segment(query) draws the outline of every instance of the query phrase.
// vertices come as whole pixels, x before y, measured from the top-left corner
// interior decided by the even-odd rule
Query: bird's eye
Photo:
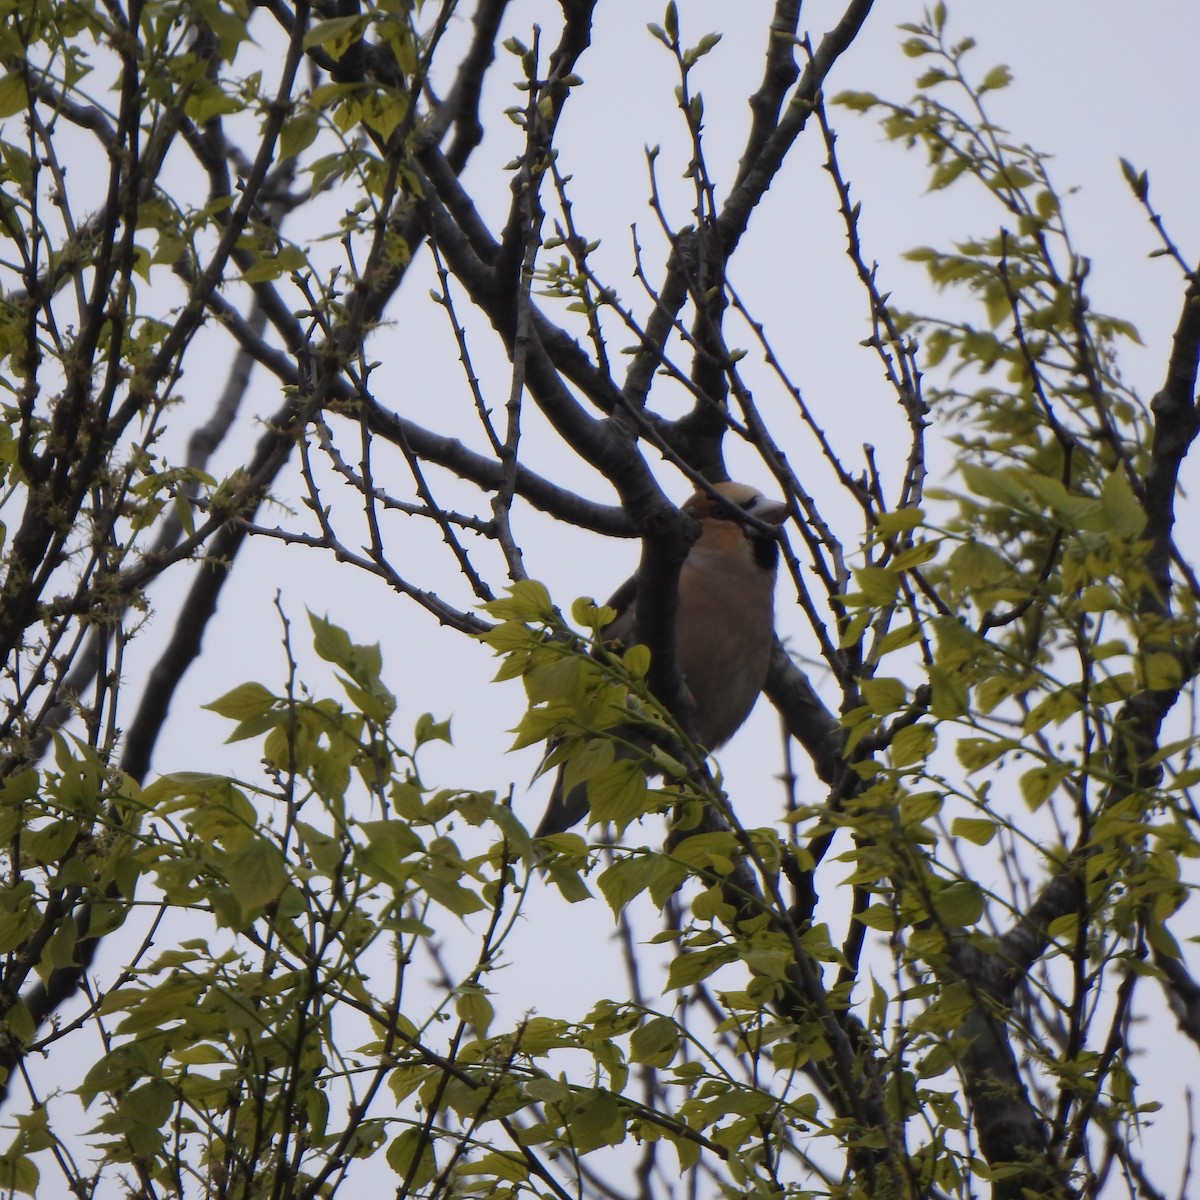
[[[733,521],[740,524],[740,516],[744,513],[752,513],[759,497],[753,496],[746,501],[739,503],[729,501],[714,503],[711,514],[714,519],[725,521]]]

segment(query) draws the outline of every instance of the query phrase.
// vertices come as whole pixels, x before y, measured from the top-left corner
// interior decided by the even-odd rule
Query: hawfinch
[[[707,491],[697,491],[682,510],[700,523],[700,533],[680,570],[675,628],[677,664],[692,701],[694,730],[700,746],[711,752],[724,744],[746,720],[765,682],[773,641],[773,597],[778,555],[778,539],[742,522],[743,514],[774,526],[786,519],[787,505],[766,498],[748,485],[726,482],[714,485],[720,501]],[[548,807],[535,833],[539,837],[568,830],[588,812],[586,785],[580,784],[564,797],[560,767]],[[600,632],[605,641],[628,645],[633,642],[636,620],[636,579],[629,579],[607,603],[618,615]]]

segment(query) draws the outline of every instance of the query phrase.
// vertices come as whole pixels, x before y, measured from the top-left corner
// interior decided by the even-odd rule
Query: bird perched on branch
[[[746,522],[746,517],[777,527],[787,516],[787,505],[767,498],[750,486],[726,481],[693,494],[682,510],[700,523],[700,533],[680,570],[675,628],[675,658],[692,703],[693,726],[698,743],[710,752],[724,744],[746,720],[765,682],[773,640],[773,597],[778,556],[778,538]],[[585,783],[564,794],[560,767],[548,807],[535,833],[538,837],[568,830],[589,811]],[[628,646],[636,634],[637,578],[631,578],[607,602],[618,614],[601,632],[604,640]]]

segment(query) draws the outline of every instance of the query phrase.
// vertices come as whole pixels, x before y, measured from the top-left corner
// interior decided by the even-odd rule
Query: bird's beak
[[[781,525],[787,518],[789,514],[789,508],[786,503],[766,497],[759,496],[754,502],[752,506],[745,510],[749,515],[762,522],[775,525]]]

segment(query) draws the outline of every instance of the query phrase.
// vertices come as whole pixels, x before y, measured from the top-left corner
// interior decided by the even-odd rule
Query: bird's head
[[[753,559],[761,567],[773,572],[777,560],[778,548],[777,537],[753,523],[760,522],[770,526],[779,526],[787,519],[788,507],[785,503],[766,497],[751,485],[727,481],[697,492],[683,505],[683,511],[700,523],[701,531],[698,549],[718,554],[737,553],[737,547],[749,544],[753,552]]]
[[[698,521],[716,520],[746,525],[742,518],[747,516],[770,525],[781,525],[788,515],[788,507],[785,503],[768,498],[752,486],[730,481],[714,484],[711,491],[699,490],[683,505],[683,511]]]

